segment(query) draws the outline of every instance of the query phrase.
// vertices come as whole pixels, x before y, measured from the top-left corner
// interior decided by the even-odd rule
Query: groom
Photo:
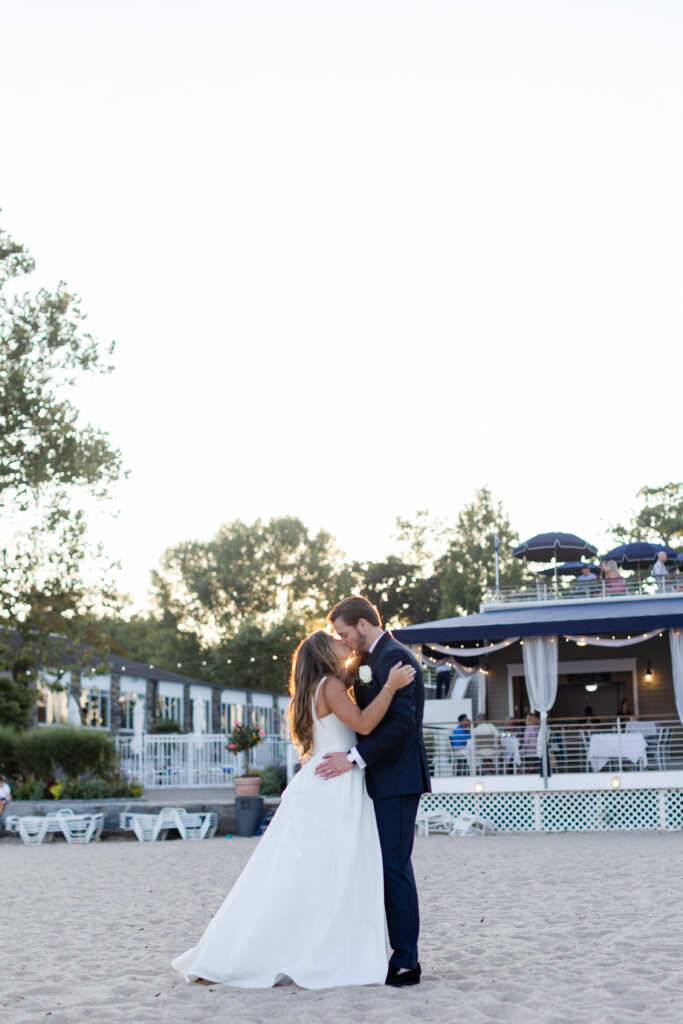
[[[417,951],[419,927],[418,898],[411,860],[416,816],[421,793],[431,791],[422,731],[424,690],[420,665],[411,653],[383,629],[377,609],[365,598],[352,596],[338,603],[327,617],[338,635],[357,655],[362,655],[359,677],[354,686],[355,699],[361,710],[368,705],[386,682],[390,669],[399,661],[413,665],[416,670],[415,680],[410,686],[397,691],[383,720],[350,751],[326,754],[315,772],[328,779],[352,769],[354,763],[365,770],[367,790],[373,800],[383,860],[385,909],[392,953],[386,983],[395,986],[419,984],[421,971]]]

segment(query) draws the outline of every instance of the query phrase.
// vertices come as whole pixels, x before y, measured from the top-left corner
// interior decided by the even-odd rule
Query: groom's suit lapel
[[[356,702],[361,709],[367,706],[379,691],[380,685],[374,673],[374,666],[378,660],[381,654],[383,649],[392,637],[390,633],[385,632],[380,638],[371,653],[363,655],[359,663],[359,668],[363,665],[369,666],[373,672],[373,678],[372,682],[366,685],[359,683],[354,684],[354,694]]]
[[[392,638],[390,633],[387,630],[380,638],[371,653],[366,656],[366,663],[374,670],[374,666],[378,659],[383,649]]]

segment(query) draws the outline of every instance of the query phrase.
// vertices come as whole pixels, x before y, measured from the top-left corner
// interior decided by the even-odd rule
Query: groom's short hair
[[[355,627],[360,619],[364,619],[373,626],[381,627],[381,620],[378,610],[366,599],[359,596],[351,596],[339,602],[328,615],[328,620],[332,623],[339,618],[343,618],[344,622],[349,626]]]

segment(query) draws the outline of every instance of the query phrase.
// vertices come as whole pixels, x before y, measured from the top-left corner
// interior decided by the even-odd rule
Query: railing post
[[[617,726],[618,748],[618,755],[619,769],[620,773],[623,770],[622,765],[621,732],[621,721],[620,717],[617,717]]]

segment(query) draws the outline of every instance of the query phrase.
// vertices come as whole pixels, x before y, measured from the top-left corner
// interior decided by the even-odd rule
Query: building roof
[[[569,600],[512,607],[500,607],[475,614],[422,623],[391,631],[401,643],[442,643],[487,640],[502,640],[512,637],[566,635],[598,635],[608,633],[628,633],[683,626],[683,595],[654,595],[645,597],[593,598],[584,601]]]
[[[147,679],[204,685],[213,685],[209,682],[136,661],[131,658],[113,653],[106,653],[98,657],[94,663],[99,671],[104,670],[113,675],[121,675]]]

